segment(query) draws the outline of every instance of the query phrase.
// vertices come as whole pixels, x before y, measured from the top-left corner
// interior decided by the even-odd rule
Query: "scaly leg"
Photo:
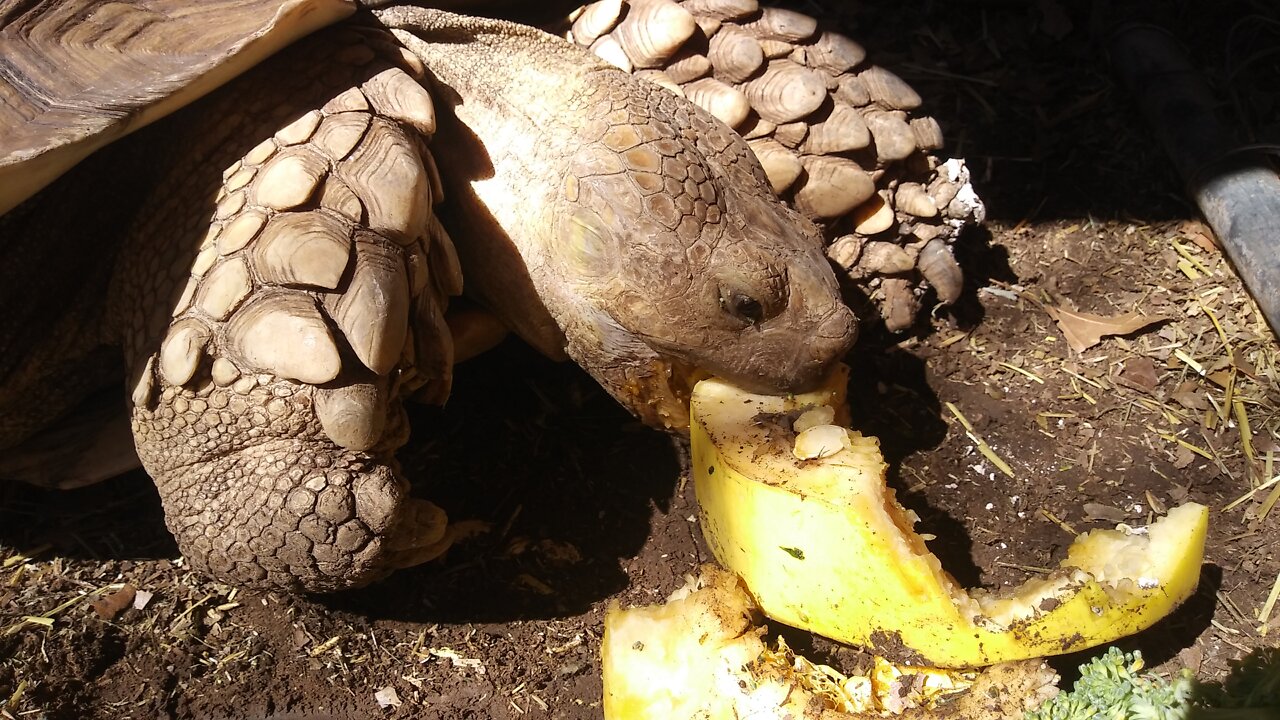
[[[460,292],[461,278],[450,240],[432,214],[440,189],[424,140],[435,130],[432,102],[415,78],[422,68],[375,33],[338,29],[322,33],[288,50],[173,119],[169,151],[175,162],[144,208],[124,250],[111,297],[131,373],[132,427],[139,455],[160,491],[169,527],[191,566],[233,583],[328,592],[361,585],[439,554],[451,542],[442,510],[410,496],[392,453],[408,439],[401,397],[418,390],[440,401],[448,392],[453,346],[442,313],[447,297]]]

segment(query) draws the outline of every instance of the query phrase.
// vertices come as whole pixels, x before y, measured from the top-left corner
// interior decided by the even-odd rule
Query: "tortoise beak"
[[[779,382],[763,389],[767,392],[779,392],[798,393],[813,390],[827,378],[834,363],[843,358],[850,350],[857,338],[857,324],[853,312],[842,304],[833,309],[830,315],[808,338],[798,339],[799,346],[790,366],[785,368],[781,374]]]

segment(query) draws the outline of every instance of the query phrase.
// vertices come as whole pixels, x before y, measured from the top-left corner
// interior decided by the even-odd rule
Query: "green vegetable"
[[[1061,693],[1025,715],[1026,720],[1185,720],[1191,708],[1191,700],[1196,688],[1190,671],[1185,669],[1171,682],[1153,674],[1140,672],[1144,666],[1140,652],[1126,653],[1112,646],[1107,652],[1080,667],[1081,676],[1070,692]]]
[[[1200,683],[1193,680],[1191,670],[1184,669],[1172,680],[1141,671],[1144,665],[1140,652],[1126,653],[1113,646],[1106,653],[1079,667],[1081,676],[1070,692],[1061,693],[1025,715],[1027,720],[1280,720],[1280,648],[1257,649],[1235,664],[1229,676],[1220,682]]]

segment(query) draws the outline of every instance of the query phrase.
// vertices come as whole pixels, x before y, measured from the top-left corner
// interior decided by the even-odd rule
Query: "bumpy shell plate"
[[[6,212],[71,168],[94,151],[194,101],[300,37],[355,13],[354,0],[210,0],[197,3],[174,3],[163,0],[39,0],[33,3],[0,4],[0,126],[6,130],[0,135],[0,213]]]

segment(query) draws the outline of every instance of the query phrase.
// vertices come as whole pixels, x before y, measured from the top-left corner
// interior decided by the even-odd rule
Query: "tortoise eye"
[[[764,307],[760,301],[742,292],[733,290],[721,289],[720,303],[723,310],[736,319],[746,324],[753,325],[761,323],[766,319]]]

